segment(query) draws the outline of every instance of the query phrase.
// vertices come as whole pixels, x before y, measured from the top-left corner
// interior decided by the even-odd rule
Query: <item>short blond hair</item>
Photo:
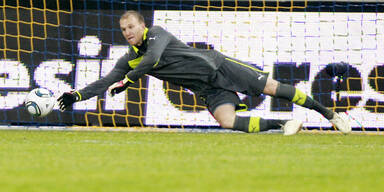
[[[125,12],[124,13],[120,18],[120,20],[128,18],[129,16],[133,16],[137,18],[139,22],[146,24],[145,23],[145,21],[143,15],[136,11],[133,10],[129,10]]]

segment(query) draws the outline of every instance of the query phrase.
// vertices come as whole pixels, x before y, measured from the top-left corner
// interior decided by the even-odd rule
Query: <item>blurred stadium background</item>
[[[56,109],[45,118],[34,118],[27,113],[23,106],[24,98],[29,91],[38,87],[49,88],[57,97],[65,91],[81,88],[103,76],[111,70],[116,60],[127,51],[128,47],[120,32],[118,19],[125,10],[139,10],[145,17],[147,26],[160,25],[189,45],[204,49],[215,49],[227,55],[249,62],[271,74],[275,79],[297,86],[323,104],[335,111],[349,113],[354,131],[367,131],[378,133],[384,130],[384,1],[293,1],[206,0],[202,1],[129,1],[107,0],[92,1],[62,0],[45,0],[15,1],[2,0],[0,6],[0,124],[6,126],[117,127],[196,128],[219,127],[214,119],[209,115],[201,100],[188,90],[148,76],[142,78],[125,92],[111,98],[105,94],[86,101],[75,104],[73,110],[62,112]],[[249,108],[244,114],[252,114],[269,118],[295,118],[303,120],[307,129],[324,130],[333,130],[330,124],[319,114],[283,101],[263,96],[257,97],[240,96]],[[338,66],[342,66],[343,71],[339,74]]]

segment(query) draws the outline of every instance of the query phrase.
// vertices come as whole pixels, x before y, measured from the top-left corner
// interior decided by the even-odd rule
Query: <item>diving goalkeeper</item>
[[[236,115],[236,111],[242,108],[241,101],[236,92],[242,93],[251,96],[258,96],[262,93],[274,97],[286,99],[301,106],[317,111],[327,119],[339,130],[344,133],[350,133],[351,127],[346,118],[328,109],[293,86],[281,83],[268,77],[268,73],[260,70],[251,65],[231,57],[226,56],[215,50],[196,49],[185,44],[170,33],[157,25],[147,29],[143,16],[135,11],[127,11],[120,17],[120,27],[123,35],[131,46],[128,52],[118,60],[111,72],[102,78],[77,91],[64,93],[58,100],[60,109],[64,110],[76,102],[89,99],[106,91],[112,96],[125,90],[142,76],[147,74],[168,82],[188,88],[201,98],[206,104],[209,111],[222,127],[250,133],[264,131],[272,129],[282,129],[285,135],[294,135],[302,129],[302,122],[298,120],[279,120],[250,116],[245,117]]]

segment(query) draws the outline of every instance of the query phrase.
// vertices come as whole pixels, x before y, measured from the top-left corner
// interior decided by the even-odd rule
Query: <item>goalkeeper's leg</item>
[[[274,97],[286,99],[294,103],[307,108],[312,109],[320,113],[342,132],[347,133],[351,131],[351,127],[348,120],[343,116],[341,116],[328,109],[324,106],[315,100],[308,96],[298,89],[291,85],[281,83],[277,81],[272,79],[268,79],[265,87],[263,92],[268,95],[274,96]]]
[[[235,110],[234,104],[222,104],[216,108],[213,114],[215,118],[223,128],[229,128],[249,133],[253,133],[275,129],[283,129],[285,135],[291,135],[295,134],[301,130],[302,126],[302,122],[297,120],[286,120],[264,119],[259,117],[245,116],[237,116]]]

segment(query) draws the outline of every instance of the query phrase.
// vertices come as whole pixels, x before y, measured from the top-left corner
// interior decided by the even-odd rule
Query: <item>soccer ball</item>
[[[52,91],[51,93],[48,89],[42,88],[38,88],[34,89],[26,96],[25,103],[26,110],[32,115],[36,117],[43,117],[47,115],[51,112],[53,108],[55,103],[55,99],[53,96]]]

